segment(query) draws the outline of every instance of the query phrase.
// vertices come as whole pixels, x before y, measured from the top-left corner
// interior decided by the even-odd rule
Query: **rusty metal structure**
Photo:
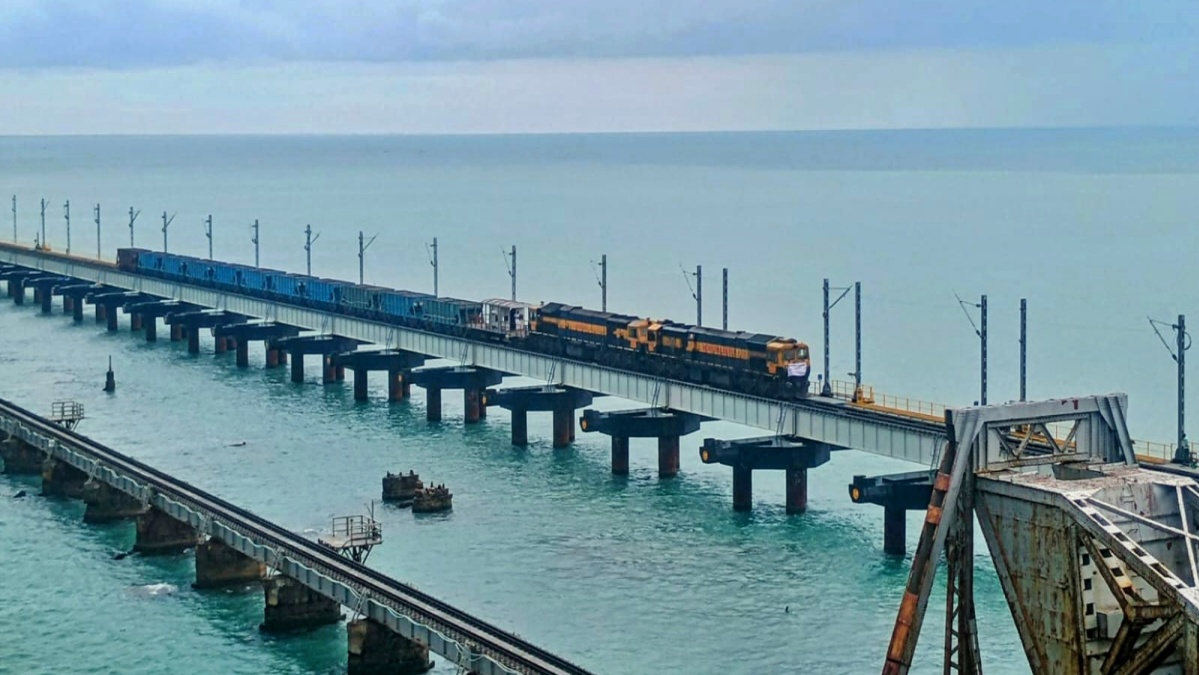
[[[1031,668],[1037,675],[1199,675],[1199,533],[1199,485],[1192,476],[1138,467],[1126,426],[1127,396],[1107,395],[950,410],[946,415],[948,438],[942,450],[925,522],[882,671],[884,675],[905,675],[909,672],[939,562],[944,554],[948,574],[943,673],[982,674],[973,599],[974,522],[977,516]]]

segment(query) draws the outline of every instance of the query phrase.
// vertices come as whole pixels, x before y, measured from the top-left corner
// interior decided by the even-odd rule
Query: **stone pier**
[[[45,453],[17,438],[13,437],[0,443],[0,457],[4,462],[3,473],[11,475],[41,475],[46,457]]]
[[[260,581],[266,577],[266,567],[264,563],[249,557],[229,547],[219,540],[211,538],[197,546],[195,552],[196,580],[192,587],[199,589],[211,589]]]
[[[148,509],[137,499],[101,481],[90,480],[85,484],[81,497],[86,506],[83,518],[84,522],[96,524],[114,522],[140,516]]]
[[[259,628],[264,632],[283,632],[309,629],[340,621],[342,617],[340,604],[312,590],[295,580],[280,575],[264,579],[265,612],[263,621]]]
[[[181,552],[187,549],[196,547],[199,542],[199,535],[191,526],[175,519],[156,508],[152,508],[138,516],[136,524],[137,536],[133,550],[146,555],[167,555]]]
[[[84,485],[88,479],[87,474],[75,467],[54,458],[48,458],[43,465],[41,495],[77,499],[83,497]]]
[[[429,660],[429,647],[404,637],[371,619],[361,619],[347,623],[348,653],[348,675],[418,675],[433,669],[433,663]]]

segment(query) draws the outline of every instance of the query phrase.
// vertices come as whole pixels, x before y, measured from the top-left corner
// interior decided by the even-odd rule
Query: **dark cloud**
[[[822,0],[390,0],[6,0],[0,7],[0,67],[66,66],[136,67],[227,60],[405,61],[539,57],[674,56],[869,50],[898,48],[979,47],[1110,42],[1161,43],[1190,40],[1199,27],[1193,0],[1156,0],[1147,4],[1122,0]]]

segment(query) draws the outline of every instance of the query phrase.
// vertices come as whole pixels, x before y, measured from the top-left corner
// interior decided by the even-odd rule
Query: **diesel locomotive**
[[[117,267],[130,273],[199,285],[420,330],[508,344],[514,348],[759,396],[787,399],[806,398],[809,388],[810,357],[808,345],[791,337],[730,331],[600,311],[553,302],[536,306],[508,300],[472,301],[340,281],[135,248],[118,249]]]

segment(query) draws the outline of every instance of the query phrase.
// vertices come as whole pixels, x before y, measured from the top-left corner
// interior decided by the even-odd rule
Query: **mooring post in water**
[[[104,390],[105,392],[110,393],[115,392],[115,375],[112,366],[112,361],[110,355]]]

